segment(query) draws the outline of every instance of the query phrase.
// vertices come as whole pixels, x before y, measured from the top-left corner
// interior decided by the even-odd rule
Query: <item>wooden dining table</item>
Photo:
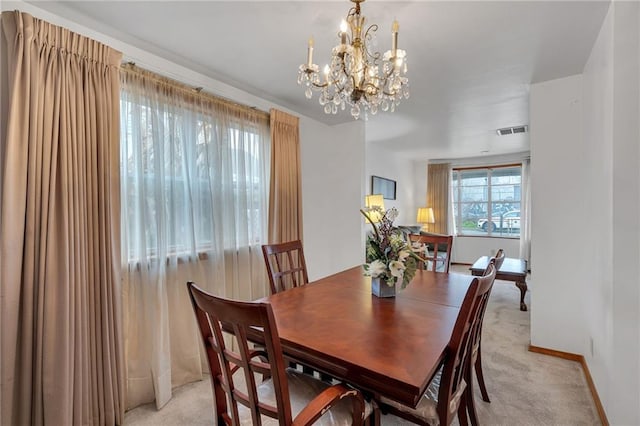
[[[358,266],[295,288],[263,298],[272,306],[285,356],[351,384],[373,395],[381,395],[412,407],[416,406],[442,361],[462,302],[473,277],[469,275],[418,270],[410,284],[393,298],[379,298],[371,294],[371,279],[364,276],[362,267]]]

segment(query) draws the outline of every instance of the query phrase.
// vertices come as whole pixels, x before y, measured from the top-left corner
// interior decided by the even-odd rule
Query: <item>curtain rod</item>
[[[121,63],[121,71],[129,72],[138,75],[142,75],[156,82],[184,92],[188,94],[200,97],[207,101],[211,101],[223,104],[250,112],[268,120],[270,116],[269,112],[261,110],[254,106],[249,106],[218,95],[213,94],[203,91],[203,87],[195,87],[179,81],[140,67],[135,64],[135,62],[130,61]]]

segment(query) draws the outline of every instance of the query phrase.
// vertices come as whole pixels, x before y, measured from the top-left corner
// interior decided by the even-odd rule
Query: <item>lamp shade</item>
[[[377,206],[384,212],[385,209],[384,204],[384,199],[382,194],[374,194],[370,195],[365,195],[365,207],[369,208]],[[379,212],[368,212],[369,216],[370,216],[373,223],[379,222],[381,218],[383,213]],[[365,223],[369,223],[369,221],[365,219]]]
[[[430,224],[435,223],[434,215],[433,210],[432,208],[423,207],[418,209],[417,218],[417,222],[420,223],[426,223]]]

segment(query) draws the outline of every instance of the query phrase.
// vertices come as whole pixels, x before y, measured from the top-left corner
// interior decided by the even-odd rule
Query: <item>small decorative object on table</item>
[[[399,212],[394,208],[384,211],[379,206],[375,206],[359,210],[372,225],[373,233],[367,236],[366,253],[366,262],[364,266],[365,274],[372,277],[372,293],[379,297],[394,297],[396,292],[396,285],[399,284],[401,289],[405,288],[415,275],[417,267],[417,263],[420,259],[413,251],[405,239],[402,232],[392,225]]]
[[[396,293],[396,284],[388,285],[386,280],[382,278],[378,277],[374,278],[372,277],[371,281],[371,285],[372,293],[373,294],[378,297],[395,297]]]

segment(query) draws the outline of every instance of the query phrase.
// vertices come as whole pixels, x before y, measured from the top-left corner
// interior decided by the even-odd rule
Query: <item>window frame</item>
[[[515,168],[519,169],[520,182],[518,186],[522,187],[522,163],[511,163],[509,164],[489,165],[462,167],[452,167],[451,184],[451,192],[452,196],[451,205],[456,236],[467,237],[520,239],[520,229],[517,234],[505,233],[504,228],[499,228],[493,231],[490,227],[484,234],[465,233],[462,227],[462,210],[461,206],[465,204],[476,204],[481,203],[487,206],[485,218],[490,222],[495,216],[493,212],[493,204],[501,202],[505,200],[495,201],[492,200],[493,191],[492,186],[498,185],[501,186],[504,184],[492,184],[492,172],[495,170],[509,168]],[[482,186],[486,189],[486,201],[480,201],[465,202],[461,201],[463,185],[460,184],[460,172],[468,171],[470,170],[486,170],[487,174],[487,184]],[[521,211],[522,195],[522,189],[520,190],[520,198],[511,202],[520,206],[516,211]],[[501,216],[516,210],[511,210],[499,215]],[[458,172],[458,179],[454,178]],[[478,218],[475,223],[482,219]]]

